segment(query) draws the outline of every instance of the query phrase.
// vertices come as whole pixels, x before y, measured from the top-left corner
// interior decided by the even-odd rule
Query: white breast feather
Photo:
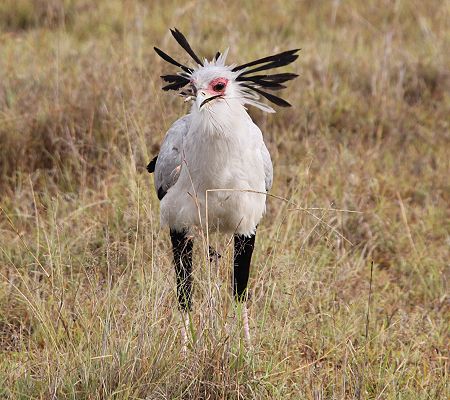
[[[169,225],[172,229],[180,230],[196,226],[206,227],[206,190],[217,189],[251,190],[261,192],[265,192],[272,179],[272,165],[260,130],[252,121],[240,103],[227,101],[216,105],[210,119],[206,118],[193,108],[189,130],[182,140],[181,161],[182,166],[178,180],[167,192],[161,203],[161,225]],[[235,191],[221,192],[208,192],[208,228],[228,233],[237,233],[247,235],[253,234],[265,211],[266,195]]]

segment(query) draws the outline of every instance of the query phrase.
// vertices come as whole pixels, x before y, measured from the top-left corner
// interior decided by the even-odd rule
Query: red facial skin
[[[228,83],[228,79],[221,77],[219,78],[217,78],[211,81],[208,86],[207,91],[209,93],[212,95],[223,95],[226,89],[227,83]],[[213,88],[219,84],[223,84],[223,88],[219,90]]]

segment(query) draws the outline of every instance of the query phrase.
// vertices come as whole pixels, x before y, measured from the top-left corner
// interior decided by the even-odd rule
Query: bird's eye
[[[217,84],[213,86],[213,90],[217,92],[218,92],[222,91],[225,87],[225,84],[221,82],[217,83]]]

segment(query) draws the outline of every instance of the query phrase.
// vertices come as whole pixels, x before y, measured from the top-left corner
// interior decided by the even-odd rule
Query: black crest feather
[[[257,88],[253,86],[245,84],[242,85],[245,86],[245,87],[256,92],[267,99],[268,100],[277,105],[281,107],[291,107],[291,104],[279,97],[273,95]]]
[[[203,66],[203,64],[199,57],[198,57],[192,49],[184,35],[177,29],[170,30],[173,36],[178,43],[192,58],[196,63],[202,66]]]
[[[167,74],[169,75],[161,75],[160,77],[166,82],[178,82],[185,79],[185,78],[179,75]]]
[[[274,81],[261,79],[256,77],[248,77],[242,81],[250,82],[254,83],[262,87],[272,90],[280,90],[286,88],[286,86]]]
[[[299,76],[298,75],[293,73],[281,73],[277,74],[256,75],[249,77],[243,76],[239,76],[236,81],[244,81],[249,80],[253,81],[258,80],[265,80],[278,83],[283,83],[290,80],[294,79]]]
[[[279,60],[276,60],[262,65],[253,69],[247,70],[243,72],[240,76],[245,76],[254,73],[262,71],[280,67],[285,66],[295,61],[298,57],[298,55],[291,54]]]
[[[155,52],[162,58],[167,62],[168,62],[171,64],[181,68],[184,71],[190,73],[192,73],[193,70],[187,67],[175,60],[171,57],[158,48],[156,47],[154,47]]]
[[[185,86],[190,82],[188,79],[184,78],[181,78],[183,79],[170,84],[163,87],[162,90],[166,91],[171,90],[178,90]]]
[[[248,67],[260,64],[269,62],[286,60],[290,59],[290,55],[291,56],[298,52],[301,49],[293,49],[295,50],[290,50],[275,54],[276,55],[269,56],[249,62],[245,64],[240,65],[233,68],[233,71],[238,71]],[[293,61],[289,61],[286,65]]]
[[[295,79],[299,75],[292,73],[266,73],[254,75],[256,73],[286,66],[292,63],[299,57],[298,53],[300,49],[294,49],[285,51],[242,64],[233,68],[232,72],[238,72],[239,74],[236,80],[240,82],[250,97],[251,91],[262,96],[271,102],[281,107],[290,107],[291,105],[283,99],[266,91],[275,91],[287,88],[283,83]],[[190,82],[190,75],[194,72],[194,68],[190,68],[180,63],[158,48],[154,47],[157,54],[167,62],[179,68],[183,71],[176,74],[172,74],[162,75],[161,77],[167,84],[162,88],[164,91],[181,89]],[[177,42],[189,55],[198,65],[203,66],[202,61],[193,50],[186,38],[178,29],[174,28],[169,31]],[[214,59],[216,61],[220,58],[221,52],[216,52]],[[185,96],[190,93],[184,90],[180,93]]]

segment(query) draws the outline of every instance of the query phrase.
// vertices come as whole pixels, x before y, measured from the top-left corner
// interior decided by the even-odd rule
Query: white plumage
[[[206,190],[217,189],[239,189],[256,191],[263,193],[271,188],[272,178],[272,163],[260,130],[253,122],[247,113],[239,98],[214,100],[199,110],[197,101],[193,104],[191,113],[177,121],[168,132],[162,146],[155,168],[155,182],[157,187],[166,177],[166,194],[161,202],[161,223],[177,230],[196,226],[206,228]],[[208,192],[208,228],[227,233],[239,233],[247,236],[253,233],[265,210],[265,196],[261,194],[234,191]],[[166,156],[166,152],[173,157]],[[176,161],[172,163],[174,157]]]

